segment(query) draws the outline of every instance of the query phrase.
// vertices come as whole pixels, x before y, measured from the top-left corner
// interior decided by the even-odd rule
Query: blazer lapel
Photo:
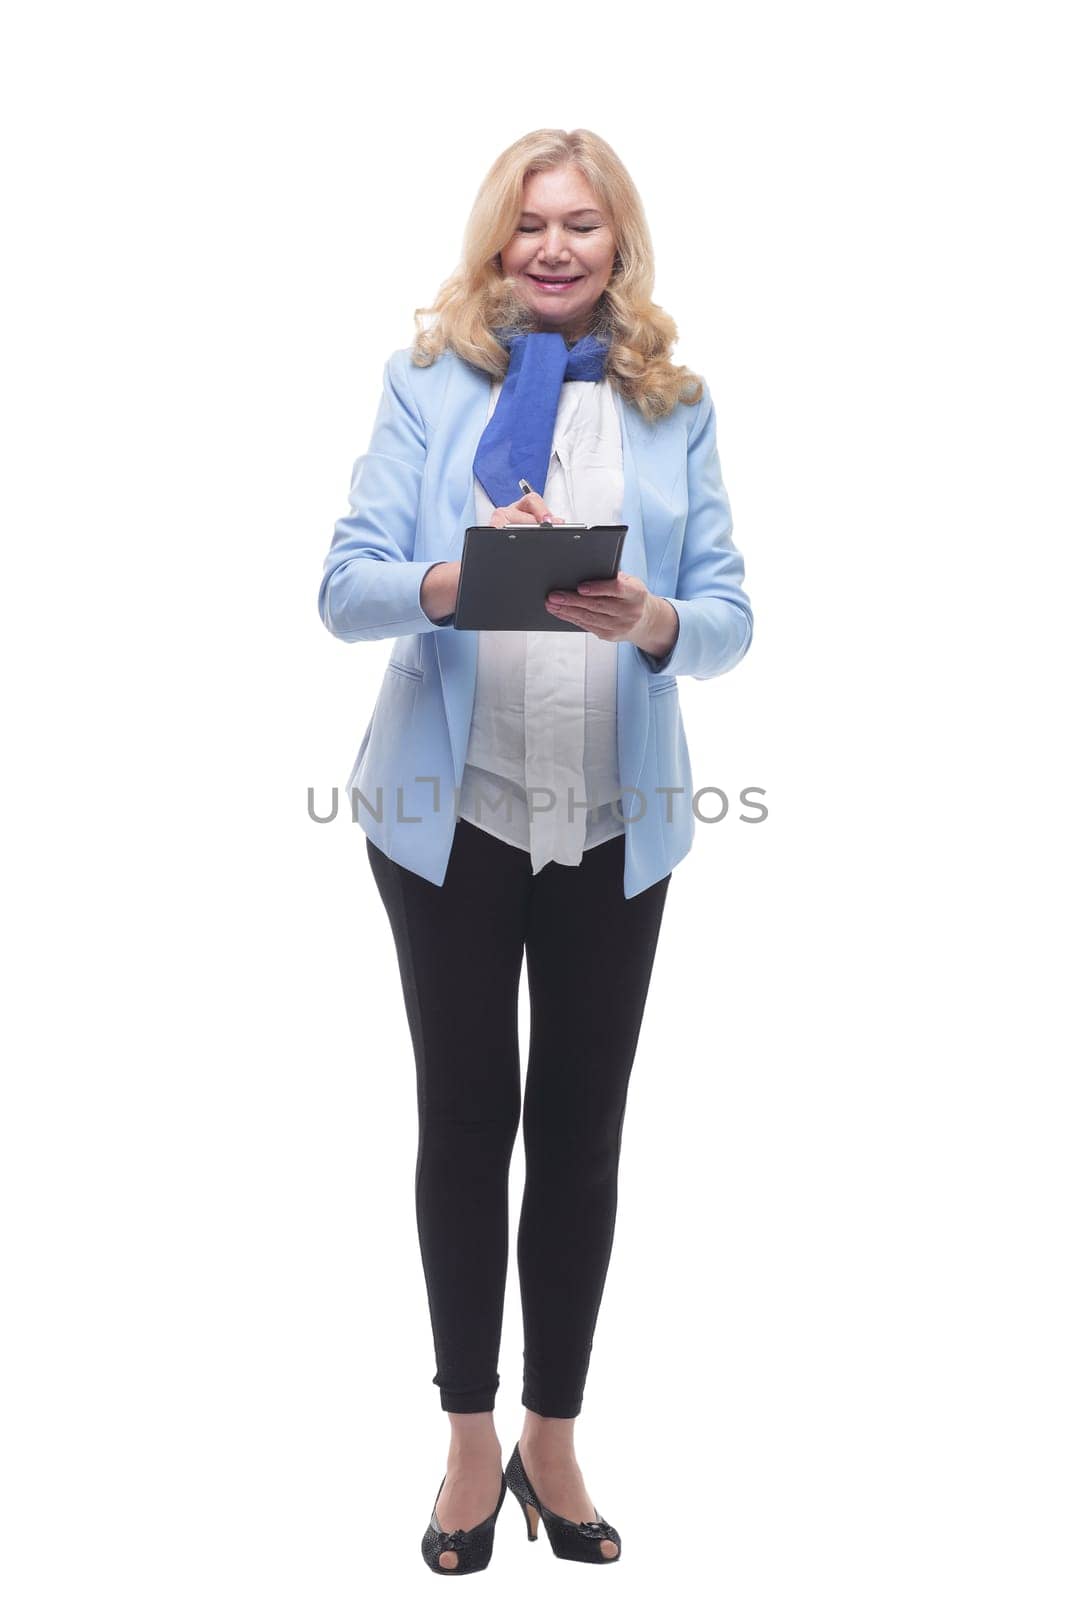
[[[615,391],[623,451],[624,487],[622,520],[627,526],[619,568],[648,583],[644,509],[646,477],[654,468],[649,443],[643,434],[644,424],[640,414]],[[622,642],[617,652],[616,714],[620,780],[623,790],[621,809],[624,817],[629,817],[639,798],[626,792],[636,786],[643,762],[650,716],[645,667],[638,660],[635,649]]]
[[[441,413],[446,420],[440,423],[435,438],[440,475],[437,484],[428,472],[429,499],[427,514],[432,515],[436,526],[428,527],[423,559],[461,560],[466,527],[475,523],[474,455],[486,422],[492,379],[454,356]],[[475,689],[478,632],[447,627],[434,630],[454,768],[453,781],[458,789],[462,780]]]

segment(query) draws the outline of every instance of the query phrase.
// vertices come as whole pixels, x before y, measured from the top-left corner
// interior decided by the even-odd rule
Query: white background
[[[616,1242],[577,1439],[588,1490],[624,1538],[617,1593],[693,1584],[726,1599],[1062,1596],[1065,1402],[1060,631],[1063,525],[1062,76],[1045,6],[744,6],[706,11],[237,5],[25,7],[4,25],[4,519],[6,1054],[3,1124],[3,1559],[11,1596],[337,1598],[429,1582],[419,1552],[447,1449],[414,1225],[415,1080],[394,951],[358,827],[309,821],[306,790],[344,783],[391,646],[340,644],[314,608],[323,559],[379,399],[382,367],[452,267],[475,190],[498,151],[530,128],[589,126],[613,144],[641,190],[657,251],[656,299],[678,322],[678,358],[707,377],[756,627],[751,652],[733,675],[680,685],[696,782],[767,789],[767,823],[704,825],[674,876],[627,1109]],[[509,1497],[483,1592],[518,1595],[592,1581],[527,1541]],[[496,1406],[506,1455],[520,1427],[521,1330],[513,1260]]]

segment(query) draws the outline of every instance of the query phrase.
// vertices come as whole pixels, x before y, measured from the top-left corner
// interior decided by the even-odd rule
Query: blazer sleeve
[[[383,391],[368,450],[353,465],[348,501],[351,513],[337,521],[318,593],[319,614],[328,631],[346,643],[396,637],[450,625],[452,616],[435,621],[423,610],[419,596],[424,575],[437,561],[412,559],[427,440],[424,422],[417,408],[405,370],[409,353],[401,348],[388,358],[383,375]]]
[[[664,596],[678,613],[680,630],[670,654],[656,658],[641,649],[637,652],[652,674],[660,672],[706,679],[727,672],[743,658],[752,640],[752,606],[742,587],[745,574],[744,560],[732,541],[732,515],[720,468],[714,405],[704,379],[704,393],[687,443],[688,512],[679,565],[676,596]]]

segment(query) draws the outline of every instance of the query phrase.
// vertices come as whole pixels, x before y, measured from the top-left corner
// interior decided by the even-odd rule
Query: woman
[[[714,408],[700,378],[668,360],[677,329],[652,301],[653,255],[640,199],[617,155],[594,133],[537,130],[500,155],[481,186],[465,234],[463,261],[428,310],[435,323],[390,357],[370,448],[353,469],[349,516],[338,521],[318,597],[323,623],[342,640],[397,639],[347,787],[395,941],[416,1063],[419,1129],[415,1203],[442,1404],[452,1426],[447,1468],[421,1548],[432,1571],[462,1573],[486,1566],[506,1486],[522,1505],[531,1539],[542,1517],[555,1555],[598,1563],[619,1559],[620,1533],[600,1517],[575,1458],[574,1436],[613,1239],[623,1114],[668,885],[695,832],[691,777],[676,678],[710,678],[735,666],[749,647],[753,621],[718,460]],[[526,633],[455,630],[453,621],[464,528],[475,523],[538,523],[546,520],[627,524],[619,576],[546,598],[546,610],[572,627]],[[516,1245],[524,1319],[524,1424],[505,1473],[493,1419],[508,1251],[507,1176],[521,1113],[527,1171]],[[530,992],[530,1050],[522,1104],[516,1005],[524,956]]]

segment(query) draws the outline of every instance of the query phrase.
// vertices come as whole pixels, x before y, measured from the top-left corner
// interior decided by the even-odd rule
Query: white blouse
[[[617,803],[621,795],[617,748],[616,709],[617,644],[587,632],[481,630],[478,636],[477,674],[469,743],[457,809],[467,821],[529,853],[534,874],[551,861],[578,866],[584,851],[625,831]],[[608,381],[567,380],[561,388],[544,499],[551,511],[569,522],[621,523],[623,499],[622,443],[613,392]],[[475,478],[476,520],[488,525],[495,508]],[[503,384],[499,379],[492,386],[486,421],[491,416]],[[573,817],[568,817],[568,794],[572,794]]]

